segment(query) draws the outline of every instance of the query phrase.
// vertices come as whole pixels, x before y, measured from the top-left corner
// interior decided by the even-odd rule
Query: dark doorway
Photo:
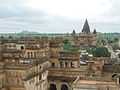
[[[55,63],[52,63],[52,67],[54,68],[55,67]]]
[[[54,84],[50,84],[50,89],[48,90],[57,90],[56,85]]]
[[[68,86],[64,84],[61,86],[61,90],[68,90]]]

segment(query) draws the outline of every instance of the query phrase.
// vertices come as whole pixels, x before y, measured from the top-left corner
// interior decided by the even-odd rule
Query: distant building
[[[97,43],[96,39],[96,35],[97,33],[95,29],[94,32],[91,32],[90,29],[87,19],[86,20],[83,26],[82,32],[79,33],[79,36],[78,34],[75,38],[74,36],[75,45],[82,46],[86,46],[87,47],[92,46],[96,46],[96,41]]]

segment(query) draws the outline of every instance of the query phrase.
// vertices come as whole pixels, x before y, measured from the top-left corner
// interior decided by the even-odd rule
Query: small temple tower
[[[74,36],[76,35],[76,33],[74,29],[73,30],[71,35]]]
[[[94,28],[93,34],[97,34],[96,28],[95,30]]]

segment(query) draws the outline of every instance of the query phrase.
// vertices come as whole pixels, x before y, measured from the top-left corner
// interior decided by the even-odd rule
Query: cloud
[[[66,32],[72,32],[73,28],[74,29],[78,32],[80,32],[82,28],[85,19],[88,15],[88,20],[90,24],[92,31],[95,27],[98,31],[102,32],[106,31],[107,32],[113,32],[111,31],[119,32],[120,26],[120,11],[119,13],[120,7],[120,1],[118,0],[85,0],[83,3],[83,0],[63,0],[50,0],[47,3],[48,0],[42,1],[44,0],[0,0],[0,32],[19,32],[23,30],[35,31],[42,32]],[[80,8],[79,5],[82,5]],[[35,3],[31,3],[31,1],[33,2]],[[92,7],[92,11],[91,9],[90,7]],[[48,6],[48,7],[46,6],[47,4]],[[63,7],[62,9],[60,8]],[[91,10],[86,10],[89,9]],[[90,17],[89,15],[90,13]]]
[[[110,1],[112,4],[112,6],[108,13],[109,15],[116,16],[120,16],[120,11],[119,13],[120,7],[120,1],[118,0],[110,0]]]

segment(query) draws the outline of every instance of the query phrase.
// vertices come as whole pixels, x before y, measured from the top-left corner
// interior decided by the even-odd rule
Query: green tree
[[[70,41],[66,39],[66,40],[63,41],[63,45],[64,43],[63,48],[63,49],[67,51],[71,51],[74,52],[79,51],[79,48],[72,46]]]
[[[72,47],[70,41],[69,43],[69,39],[68,41],[67,39],[63,41],[64,46],[63,47],[64,50],[68,50]]]
[[[114,38],[114,42],[118,42],[120,40],[118,38]]]
[[[106,47],[99,47],[95,48],[90,48],[88,51],[87,49],[88,53],[93,54],[94,57],[110,57],[111,54],[110,53]]]

